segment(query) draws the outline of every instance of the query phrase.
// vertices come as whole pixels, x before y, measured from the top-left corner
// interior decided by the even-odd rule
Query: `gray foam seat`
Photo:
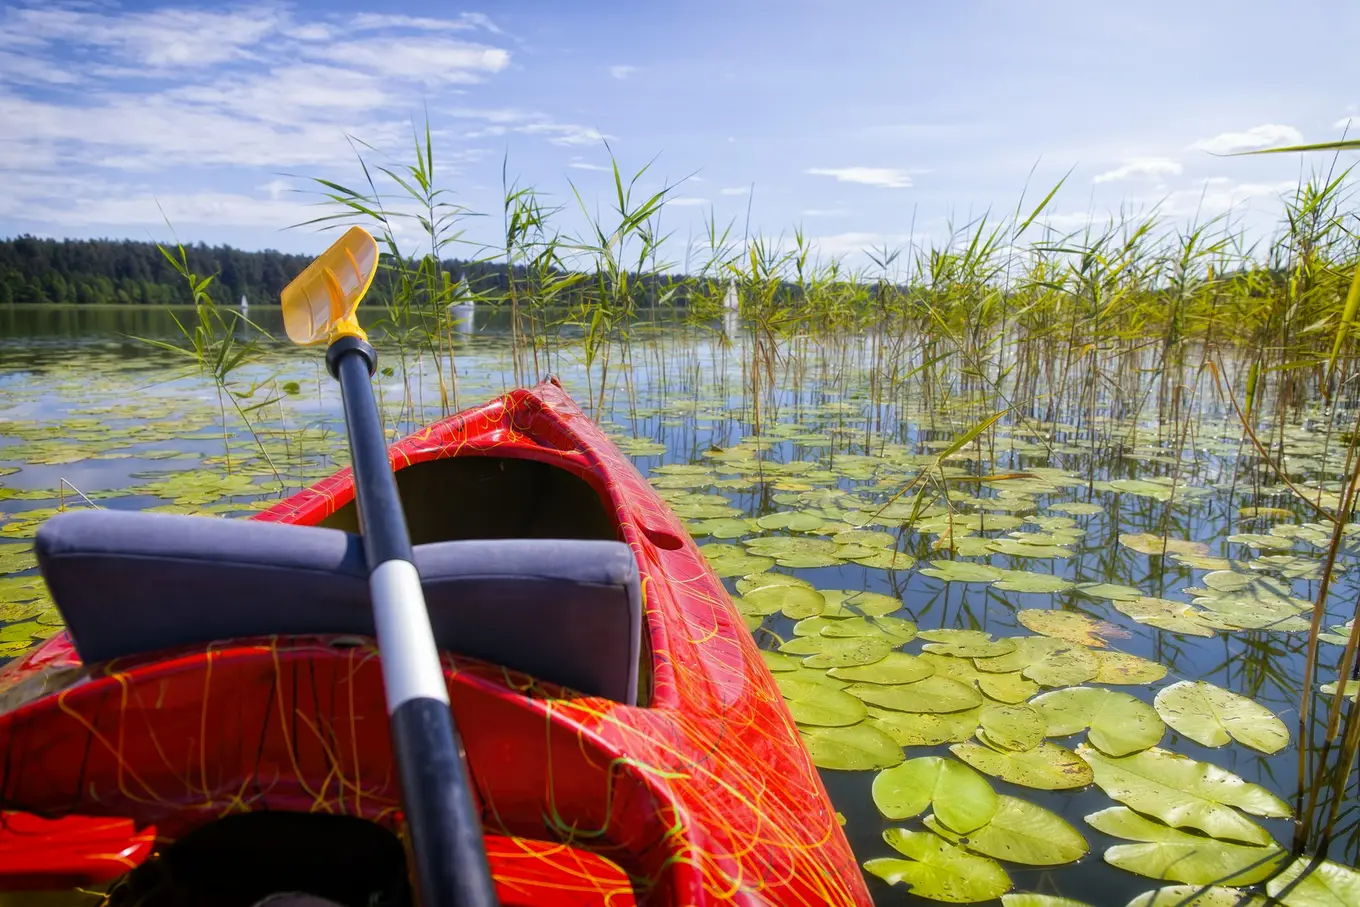
[[[34,543],[40,567],[82,661],[93,663],[175,647],[250,636],[374,633],[361,538],[339,530],[251,521],[90,509],[59,514],[42,525]],[[630,547],[617,541],[561,539],[501,539],[440,542],[414,547],[438,648],[492,662],[589,694],[631,704],[636,701],[642,618],[639,572]]]

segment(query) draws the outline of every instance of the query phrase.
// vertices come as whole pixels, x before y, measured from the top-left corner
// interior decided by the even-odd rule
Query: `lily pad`
[[[1077,585],[1075,591],[1092,598],[1111,600],[1135,600],[1143,596],[1143,592],[1135,587],[1118,584],[1099,582],[1081,583]]]
[[[1007,570],[1002,578],[994,583],[994,588],[1012,592],[1043,594],[1064,592],[1073,588],[1075,584],[1070,581],[1057,576],[1029,571]]]
[[[794,655],[806,655],[804,665],[814,668],[827,668],[869,664],[884,658],[892,649],[892,645],[885,640],[875,637],[858,637],[838,638],[819,635],[792,639],[780,646],[779,651]]]
[[[1301,857],[1288,866],[1281,874],[1267,881],[1267,892],[1289,907],[1352,907],[1360,903],[1360,873],[1356,869],[1328,860],[1313,866],[1311,858]],[[1302,881],[1293,884],[1302,875]]]
[[[1238,844],[1192,834],[1149,819],[1126,807],[1112,807],[1086,817],[1086,822],[1104,833],[1142,843],[1113,846],[1106,851],[1104,860],[1114,866],[1149,877],[1198,885],[1248,885],[1268,878],[1288,857],[1288,853],[1268,839],[1261,845]]]
[[[1120,685],[1143,685],[1150,684],[1162,679],[1167,674],[1167,669],[1164,665],[1133,655],[1125,653],[1103,651],[1095,653],[1098,663],[1098,673],[1094,679],[1096,683]]]
[[[853,617],[844,619],[823,618],[827,623],[820,631],[822,635],[841,637],[860,636],[881,636],[896,644],[902,644],[914,639],[917,634],[916,623],[903,618],[889,617]]]
[[[1123,756],[1149,748],[1160,742],[1164,734],[1164,727],[1157,711],[1143,701],[1124,693],[1093,687],[1076,687],[1045,693],[1030,703],[1044,715],[1047,736],[1066,736],[1089,728],[1088,740],[1101,752],[1114,756]]]
[[[1020,752],[1001,752],[978,744],[962,743],[951,746],[950,750],[960,759],[982,772],[1022,786],[1045,790],[1075,789],[1088,785],[1093,779],[1092,768],[1076,753],[1046,741],[1031,750]]]
[[[1079,831],[1053,812],[1021,799],[1001,794],[989,822],[974,830],[961,831],[953,828],[936,803],[935,813],[923,820],[927,827],[951,842],[965,846],[970,851],[997,859],[1033,866],[1053,866],[1077,861],[1089,851],[1089,845]]]
[[[863,869],[892,885],[903,882],[911,894],[928,899],[952,903],[973,903],[995,899],[1011,888],[1011,881],[999,864],[989,858],[975,855],[929,832],[919,831],[914,832],[894,828],[884,831],[884,839],[894,848],[911,859],[879,858],[866,861]]]
[[[795,721],[800,724],[830,727],[847,726],[858,723],[868,716],[864,704],[856,698],[840,690],[819,684],[777,677],[776,682]]]
[[[1027,751],[1038,745],[1044,738],[1046,725],[1044,717],[1037,711],[1028,705],[1011,704],[991,706],[984,708],[977,733],[978,738],[996,750]]]
[[[993,640],[989,634],[981,631],[957,629],[941,629],[921,632],[917,635],[930,642],[922,647],[927,652],[964,658],[979,657],[996,657],[1014,651],[1014,643],[1007,639]]]
[[[828,728],[810,728],[801,730],[800,735],[815,765],[821,769],[856,771],[883,769],[901,763],[904,758],[901,746],[885,733],[866,722],[846,727]]]
[[[1141,894],[1128,903],[1125,907],[1267,907],[1267,902],[1263,897],[1246,894],[1239,889],[1216,886],[1176,885],[1161,888]]]
[[[867,556],[849,558],[856,563],[869,568],[891,570],[909,570],[915,563],[915,559],[910,555],[891,549],[879,549],[874,553]]]
[[[1186,540],[1166,538],[1158,534],[1148,533],[1124,533],[1119,536],[1119,540],[1122,545],[1138,552],[1150,555],[1162,555],[1171,553],[1204,555],[1208,554],[1208,546],[1202,543]]]
[[[845,590],[821,590],[826,603],[823,615],[829,618],[848,618],[856,616],[879,617],[888,615],[902,608],[902,599],[880,593],[863,591],[857,592]]]
[[[1094,771],[1096,784],[1115,800],[1177,828],[1195,828],[1215,838],[1257,845],[1269,844],[1270,836],[1263,828],[1238,813],[1234,807],[1260,816],[1286,817],[1291,815],[1290,807],[1269,791],[1221,768],[1155,747],[1126,757],[1109,757],[1084,743],[1076,750]]]
[[[1272,754],[1287,746],[1291,736],[1285,725],[1267,708],[1252,700],[1204,681],[1182,681],[1160,691],[1155,698],[1156,711],[1174,730],[1205,746],[1220,747],[1234,739],[1263,753]]]
[[[891,652],[879,661],[863,665],[831,668],[828,672],[831,676],[850,682],[889,685],[911,684],[935,674],[935,668],[929,661],[901,652]]]
[[[825,600],[821,593],[809,587],[790,585],[771,585],[752,589],[742,597],[740,608],[745,613],[765,615],[781,612],[786,616],[795,620],[820,615],[825,607]]]
[[[872,786],[872,797],[881,814],[888,819],[904,819],[918,815],[933,805],[936,814],[951,827],[966,834],[990,822],[997,810],[998,799],[990,784],[978,773],[962,763],[934,756],[927,756],[909,760],[876,776]]]
[[[1215,636],[1215,627],[1187,603],[1145,596],[1134,600],[1114,600],[1114,607],[1137,622],[1172,632],[1203,637]]]
[[[846,691],[868,703],[891,710],[907,712],[940,713],[959,712],[982,704],[982,695],[974,688],[938,675],[933,675],[912,683],[889,686],[867,683],[852,684]]]
[[[757,525],[763,529],[770,530],[787,529],[791,531],[807,532],[819,529],[827,521],[822,515],[801,511],[785,511],[768,514],[757,519]]]
[[[886,733],[902,746],[933,746],[945,743],[965,742],[972,739],[979,724],[983,706],[952,713],[924,713],[902,712],[869,706],[869,723]]]
[[[1016,620],[1028,629],[1039,634],[1065,640],[1080,645],[1097,648],[1104,648],[1108,645],[1107,638],[1128,638],[1129,634],[1114,624],[1096,620],[1082,613],[1070,611],[1028,609],[1017,612]]]
[[[988,565],[970,561],[948,560],[932,560],[930,568],[922,568],[919,573],[948,582],[973,583],[991,583],[1005,576],[1000,569]]]

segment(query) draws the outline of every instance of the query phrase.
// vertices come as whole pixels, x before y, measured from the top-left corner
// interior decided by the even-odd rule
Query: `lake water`
[[[816,589],[886,594],[923,631],[958,628],[990,633],[993,641],[1033,635],[1034,613],[1055,611],[1096,622],[1105,650],[1135,655],[1165,667],[1167,675],[1154,683],[1110,686],[1089,676],[1045,690],[1090,684],[1149,702],[1173,682],[1205,680],[1274,711],[1294,738],[1310,602],[1316,597],[1325,545],[1315,530],[1293,528],[1316,518],[1242,440],[1237,420],[1206,394],[1190,422],[1158,427],[1155,403],[1140,415],[1109,416],[1112,394],[1099,393],[1094,407],[1063,408],[1049,418],[1042,405],[1000,420],[995,434],[937,461],[952,439],[991,412],[960,375],[933,387],[928,403],[911,385],[871,396],[866,338],[802,339],[776,366],[776,392],[761,408],[761,435],[745,388],[751,355],[741,330],[673,324],[665,317],[635,325],[629,350],[614,349],[601,418],[644,474],[650,474],[707,550],[730,590],[744,573],[773,572],[809,582]],[[166,309],[0,307],[0,653],[12,656],[58,629],[47,607],[23,579],[34,574],[21,553],[38,522],[59,505],[157,509],[242,515],[345,464],[337,394],[322,367],[320,350],[297,350],[264,339],[256,359],[231,376],[237,406],[248,412],[256,434],[190,361],[145,340],[176,341],[176,323]],[[1016,892],[1051,893],[1093,904],[1118,906],[1164,883],[1112,866],[1101,857],[1111,847],[1129,842],[1097,830],[1083,820],[1116,804],[1099,786],[1048,792],[988,777],[997,792],[1041,805],[1082,833],[1091,851],[1071,864],[1041,868],[1002,860]],[[441,396],[471,406],[516,382],[504,316],[478,311],[470,330],[450,333],[457,381],[447,379]],[[888,828],[922,829],[921,818],[884,819],[870,794],[876,771],[822,771],[859,860],[898,856],[881,835]],[[1294,804],[1298,754],[1293,743],[1268,756],[1236,741],[1217,748],[1202,745],[1169,727],[1159,746],[1238,774]],[[406,431],[444,412],[431,353],[385,354],[382,403],[394,431]],[[1297,485],[1330,491],[1343,474],[1346,448],[1337,435],[1300,421],[1272,429],[1287,475]],[[521,374],[531,380],[552,370],[582,402],[598,393],[598,361],[590,374],[568,331],[538,356],[523,355]],[[761,646],[773,652],[799,635],[821,637],[819,626],[742,604]],[[1324,627],[1349,620],[1360,586],[1348,546],[1339,559]],[[951,553],[940,544],[952,520],[957,560],[1012,571],[968,583],[922,572]],[[956,656],[936,652],[935,671],[972,689],[970,637],[938,637]],[[1330,858],[1353,866],[1360,851],[1353,816],[1346,816]],[[886,569],[878,536],[833,536],[859,527],[892,536],[888,547],[915,560],[907,569]],[[1173,549],[1181,559],[1145,553],[1144,532],[1203,545]],[[880,904],[929,903],[870,876]],[[1060,592],[1010,591],[990,584],[1035,582],[1027,574],[1047,574]],[[1286,818],[1250,817],[1288,847],[1293,830]],[[1321,680],[1329,680],[1342,648],[1322,643]],[[906,757],[950,756],[950,744],[908,747]],[[880,509],[925,468],[932,480],[915,486],[889,510]],[[250,316],[271,332],[281,328],[274,310],[251,310]],[[1164,603],[1200,601],[1189,618]],[[1071,749],[1086,739],[1085,731],[1053,741]],[[928,640],[918,636],[902,647],[920,656]],[[238,330],[240,342],[260,339],[250,327]],[[996,658],[1010,643],[979,651]]]

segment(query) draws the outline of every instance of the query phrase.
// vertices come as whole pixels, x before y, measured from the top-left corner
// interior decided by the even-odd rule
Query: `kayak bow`
[[[870,904],[864,881],[796,727],[740,615],[681,524],[631,464],[554,382],[544,382],[435,423],[389,449],[452,705],[463,736],[497,894],[504,904]],[[43,569],[69,627],[23,660],[0,668],[0,808],[0,889],[100,884],[139,864],[163,866],[181,884],[211,875],[215,853],[226,865],[213,884],[238,886],[242,904],[290,875],[252,880],[243,865],[265,866],[262,852],[300,868],[319,849],[336,888],[310,891],[339,900],[399,868],[399,800],[356,513],[354,480],[347,469],[245,521],[88,511],[54,519],[38,542]]]

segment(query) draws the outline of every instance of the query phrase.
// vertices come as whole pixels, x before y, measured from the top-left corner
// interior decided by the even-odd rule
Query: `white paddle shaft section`
[[[417,698],[430,698],[448,704],[449,698],[417,570],[411,562],[395,558],[381,564],[370,573],[370,586],[388,710],[391,715],[404,703]]]

